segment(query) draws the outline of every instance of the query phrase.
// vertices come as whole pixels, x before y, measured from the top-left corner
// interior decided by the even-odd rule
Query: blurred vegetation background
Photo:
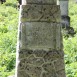
[[[17,37],[18,23],[19,11],[17,7],[18,2],[15,0],[7,0],[7,2],[1,5],[0,3],[0,77],[8,77],[9,75],[13,75],[15,74],[15,70],[16,56],[16,49]],[[70,0],[69,5],[69,15],[71,18],[71,27],[73,27],[76,33],[74,36],[74,37],[69,36],[67,39],[66,35],[63,35],[64,48],[65,56],[64,55],[65,59],[65,63],[66,73],[67,77],[77,77],[77,3],[75,1],[71,0]]]

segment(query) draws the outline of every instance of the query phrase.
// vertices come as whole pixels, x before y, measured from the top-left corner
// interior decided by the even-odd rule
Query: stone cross
[[[61,30],[61,19],[60,6],[58,5],[56,5],[56,0],[22,0],[22,5],[20,7],[19,25],[18,34],[18,41],[16,63],[16,73],[15,77],[66,77],[65,72],[64,57],[63,46]]]

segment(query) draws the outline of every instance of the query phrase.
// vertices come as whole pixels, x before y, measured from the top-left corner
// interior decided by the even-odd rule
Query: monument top
[[[58,1],[54,0],[22,0],[22,5],[31,4],[47,4],[56,5],[56,2]]]

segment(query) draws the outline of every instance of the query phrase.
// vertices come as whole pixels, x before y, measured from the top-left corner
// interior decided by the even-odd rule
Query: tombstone
[[[18,32],[18,40],[17,47],[16,68],[16,73],[15,77],[66,77],[65,72],[64,56],[63,47],[62,37],[61,30],[61,19],[60,6],[58,5],[56,5],[56,0],[22,0],[22,5],[20,7],[19,25]]]

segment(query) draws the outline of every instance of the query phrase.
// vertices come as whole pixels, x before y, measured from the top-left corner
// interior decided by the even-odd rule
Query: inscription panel
[[[40,22],[25,22],[27,23],[22,23],[21,26],[21,34],[20,45],[21,49],[29,49],[27,48],[31,49],[29,48],[37,49],[41,48],[41,49],[45,48],[44,49],[50,48],[51,49],[55,49],[57,46],[60,50],[60,46],[56,45],[56,40],[58,37],[56,39],[56,34],[57,36],[59,32],[55,33],[57,29],[56,28],[57,25],[60,29],[60,25],[58,23],[54,23]],[[60,43],[61,43],[59,38],[58,41]]]
[[[21,22],[34,21],[40,21],[53,22],[60,22],[61,18],[60,13],[60,7],[55,5],[39,5],[33,4],[35,5],[22,5],[21,8],[22,9],[21,14]]]

